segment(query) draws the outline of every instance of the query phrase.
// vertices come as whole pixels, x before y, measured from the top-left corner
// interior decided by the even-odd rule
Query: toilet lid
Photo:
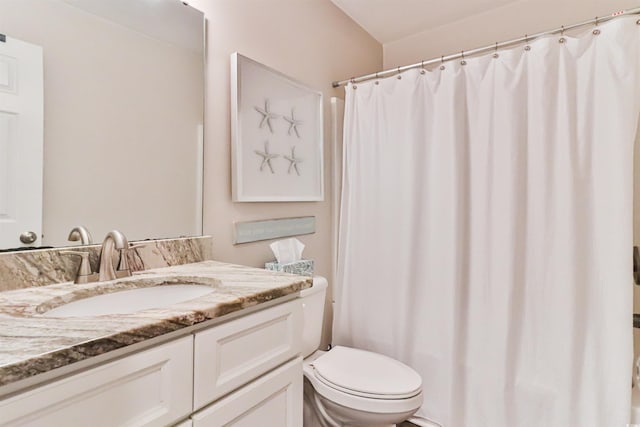
[[[336,346],[316,360],[312,362],[317,378],[328,385],[349,393],[367,397],[394,399],[401,399],[416,396],[421,390],[422,382],[419,374],[406,365],[392,358],[379,354],[367,351],[340,346]]]

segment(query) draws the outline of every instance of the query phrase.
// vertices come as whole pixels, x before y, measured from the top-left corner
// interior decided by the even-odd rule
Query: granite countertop
[[[66,283],[0,292],[0,386],[6,385],[137,343],[204,322],[250,307],[292,294],[312,285],[312,278],[211,261],[196,263],[150,270],[130,277],[112,281],[87,284]],[[109,292],[174,283],[188,283],[208,285],[215,289],[212,293],[190,300],[168,306],[126,314],[60,318],[42,316],[48,310],[75,300]]]

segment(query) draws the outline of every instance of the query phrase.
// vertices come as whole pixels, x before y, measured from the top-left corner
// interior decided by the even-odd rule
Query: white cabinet
[[[0,426],[62,427],[81,426],[103,427],[126,426],[165,426],[190,414],[192,405],[193,337],[189,336],[103,365],[18,395],[0,402]]]
[[[263,376],[193,415],[193,427],[219,427],[223,426],[236,427],[254,427],[258,426],[273,427],[301,427],[303,418],[302,407],[303,384],[302,367],[302,358],[297,358]]]
[[[302,305],[298,299],[241,318],[195,334],[194,353],[194,411],[297,356],[301,349],[302,321]]]
[[[0,427],[148,427],[173,425],[177,427],[230,426],[302,427],[303,374],[300,355],[302,334],[302,305],[299,299],[244,316],[159,346],[105,364],[0,401]],[[201,411],[192,415],[193,410],[207,406]]]

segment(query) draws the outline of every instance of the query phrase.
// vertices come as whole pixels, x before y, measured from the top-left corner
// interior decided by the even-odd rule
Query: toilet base
[[[343,406],[326,399],[315,392],[310,382],[305,377],[304,382],[304,416],[303,427],[396,427],[395,422],[398,422],[400,416],[403,420],[411,416],[414,411],[403,414],[383,414],[358,411]]]
[[[304,404],[304,411],[303,427],[331,427],[327,424],[323,425],[316,412],[309,401],[305,399]],[[383,425],[367,425],[367,427],[397,427],[397,424],[385,424]],[[341,424],[341,426],[348,427],[361,427],[356,425]]]

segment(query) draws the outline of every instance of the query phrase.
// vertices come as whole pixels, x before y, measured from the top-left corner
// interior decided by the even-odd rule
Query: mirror
[[[110,229],[119,229],[131,240],[202,235],[202,161],[204,90],[204,18],[202,13],[178,0],[0,0],[0,34],[42,47],[44,68],[44,117],[42,223],[42,238],[35,241],[31,246],[67,246],[73,244],[67,240],[71,228],[81,225],[87,227],[96,243],[100,243]],[[27,172],[17,167],[9,190],[19,195]]]

